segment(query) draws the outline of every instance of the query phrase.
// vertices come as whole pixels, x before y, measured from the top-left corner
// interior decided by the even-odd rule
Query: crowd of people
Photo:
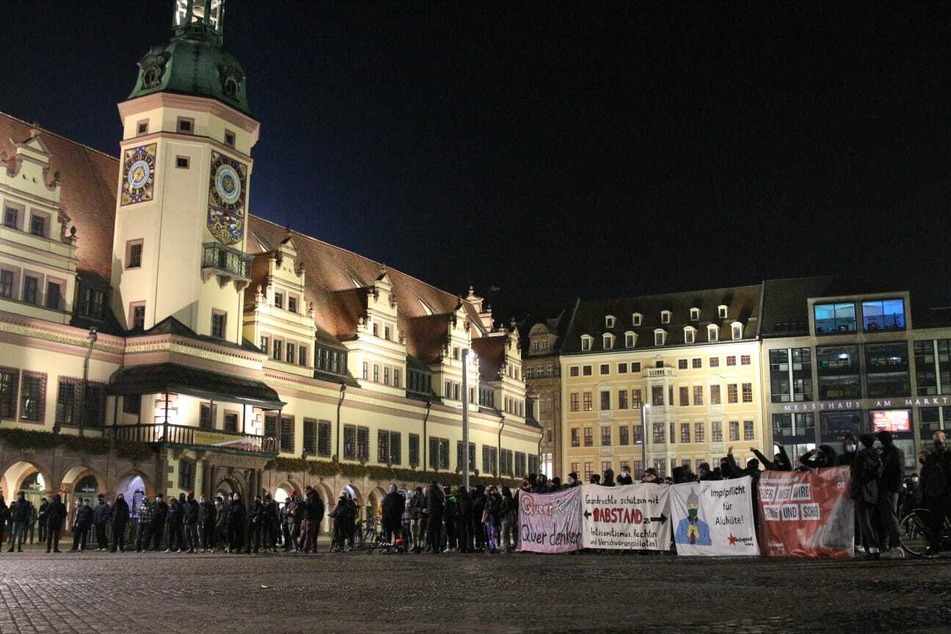
[[[280,505],[267,492],[246,504],[239,494],[219,494],[210,499],[190,493],[167,497],[160,493],[142,500],[132,509],[120,493],[111,503],[101,494],[94,505],[81,497],[70,514],[59,493],[35,506],[21,493],[8,507],[0,494],[0,544],[8,533],[8,551],[22,551],[23,544],[46,543],[46,552],[57,552],[69,516],[73,551],[89,550],[119,552],[134,551],[255,553],[262,552],[316,552],[317,536],[326,511],[318,492],[308,485],[303,493],[294,492]],[[899,517],[920,505],[929,509],[933,528],[929,554],[940,551],[943,521],[951,511],[951,450],[946,449],[945,432],[935,432],[933,450],[920,453],[921,474],[904,475],[904,458],[888,430],[844,439],[841,454],[825,443],[801,455],[794,465],[781,443],[772,459],[750,447],[755,456],[742,467],[735,460],[732,447],[713,469],[709,463],[699,463],[696,474],[683,466],[673,467],[670,477],[662,477],[652,468],[645,469],[639,482],[657,484],[753,477],[755,493],[762,466],[769,470],[809,470],[848,465],[851,475],[850,495],[856,507],[856,541],[870,558],[901,557]],[[531,473],[514,492],[509,486],[484,485],[449,487],[435,482],[406,491],[391,484],[374,517],[368,509],[367,522],[380,522],[378,541],[390,550],[434,554],[449,552],[498,554],[518,548],[518,495],[523,491],[545,494],[582,484],[574,471],[564,480]],[[332,550],[348,551],[361,541],[360,511],[350,490],[344,489],[328,517],[333,520]],[[616,476],[612,469],[589,476],[589,483],[607,487],[635,483],[630,468],[624,465]]]

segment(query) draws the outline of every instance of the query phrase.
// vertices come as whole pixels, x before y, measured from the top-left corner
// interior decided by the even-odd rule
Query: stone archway
[[[155,494],[154,487],[144,472],[131,468],[120,473],[115,482],[114,488],[115,496],[121,493],[126,501],[129,505],[131,514],[134,518],[138,516],[138,509],[144,498],[153,498]]]
[[[242,500],[246,500],[246,495],[244,486],[240,479],[231,474],[221,474],[214,480],[214,489],[211,495],[216,496],[220,494],[228,496],[233,493],[237,493]]]
[[[41,498],[45,497],[49,499],[56,488],[53,483],[50,471],[38,462],[23,460],[18,458],[5,465],[0,475],[0,492],[8,503],[16,498],[17,493],[23,490],[29,500],[38,506]]]
[[[303,488],[297,483],[289,478],[283,481],[271,492],[272,498],[282,508],[285,506],[287,499],[294,495],[303,495]]]

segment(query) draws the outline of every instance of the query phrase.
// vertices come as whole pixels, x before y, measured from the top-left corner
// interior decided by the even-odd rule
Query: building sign
[[[786,403],[782,405],[782,412],[806,412],[875,409],[901,408],[925,406],[940,406],[951,405],[951,396],[930,396],[928,397],[900,397],[880,399],[860,399],[829,401],[818,401],[798,403]]]

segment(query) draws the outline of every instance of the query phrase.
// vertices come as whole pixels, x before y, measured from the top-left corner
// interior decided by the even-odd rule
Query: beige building
[[[523,322],[523,330],[529,335],[523,338],[523,365],[527,392],[535,419],[542,429],[542,436],[539,447],[540,471],[548,477],[560,476],[564,473],[562,447],[561,369],[558,357],[561,340],[558,335],[559,329],[567,324],[567,317],[573,311],[565,310],[557,317],[540,321],[530,318]]]
[[[669,476],[674,467],[682,466],[695,472],[699,463],[708,462],[714,467],[731,446],[742,465],[751,456],[750,448],[764,449],[769,441],[762,410],[758,332],[760,286],[739,287],[579,303],[564,334],[559,360],[561,377],[563,469],[587,480],[593,474],[628,466],[636,476],[647,466]]]
[[[513,478],[538,468],[539,429],[527,419],[518,330],[498,327],[473,290],[464,297],[437,289],[407,274],[250,214],[248,195],[260,125],[251,113],[242,66],[221,47],[224,3],[177,0],[171,42],[152,48],[141,60],[133,92],[118,106],[123,130],[119,160],[0,114],[2,145],[0,263],[0,487],[8,499],[21,489],[31,495],[156,492],[270,492],[280,498],[313,484],[328,503],[347,485],[363,504],[378,504],[389,481],[409,486],[432,479],[461,481],[463,420],[468,420],[470,471],[486,478]]]

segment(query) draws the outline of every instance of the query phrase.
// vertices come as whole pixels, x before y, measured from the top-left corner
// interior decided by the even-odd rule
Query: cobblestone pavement
[[[140,553],[79,553],[47,554],[29,549],[24,554],[0,552],[0,634],[23,633],[120,632],[124,634],[250,632],[271,634],[320,631],[403,632],[570,632],[574,631],[779,633],[784,632],[951,632],[951,559],[831,562],[784,559],[689,559],[672,556],[604,555],[400,555],[349,553],[235,555]]]

